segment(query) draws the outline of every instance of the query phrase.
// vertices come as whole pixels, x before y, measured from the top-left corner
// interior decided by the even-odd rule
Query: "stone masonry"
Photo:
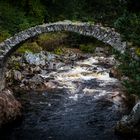
[[[107,27],[101,27],[103,26],[88,23],[76,22],[66,21],[62,21],[64,22],[49,23],[32,27],[24,31],[22,31],[7,39],[4,42],[0,43],[0,89],[1,91],[4,87],[4,78],[3,73],[4,75],[4,70],[3,68],[5,65],[7,61],[7,60],[13,52],[15,52],[20,45],[19,44],[29,39],[41,34],[45,33],[63,31],[74,32],[82,35],[89,36],[93,37],[109,45],[110,45],[122,53],[124,53],[125,50],[127,45],[126,42],[123,42],[119,33],[115,32],[115,30],[111,28]]]

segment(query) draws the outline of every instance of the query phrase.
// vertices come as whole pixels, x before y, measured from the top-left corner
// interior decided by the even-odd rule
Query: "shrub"
[[[67,37],[67,34],[62,32],[58,32],[56,33],[49,33],[43,34],[38,37],[38,41],[40,42],[47,41],[54,41],[59,39],[59,40]]]
[[[136,53],[139,57],[140,55],[140,48],[137,48],[136,51]]]
[[[122,36],[124,39],[134,43],[134,44],[139,46],[140,44],[140,31],[139,33],[140,29],[140,14],[132,14],[127,12],[123,12],[125,13],[120,17],[118,18],[114,24],[115,28],[117,28],[119,31],[123,36]]]
[[[54,50],[54,53],[58,55],[62,55],[63,53],[63,51],[61,47],[57,48]]]
[[[9,32],[5,30],[2,30],[0,27],[0,32],[1,30],[0,35],[0,42],[1,42],[10,37],[11,36]]]
[[[93,44],[89,44],[85,45],[86,44],[81,44],[80,46],[80,50],[87,53],[93,53],[95,49],[95,46]]]
[[[36,53],[42,51],[42,48],[35,42],[29,43],[31,42],[27,42],[23,44],[17,51],[19,53],[31,52]]]
[[[26,4],[21,6],[18,5],[14,6],[14,4],[7,1],[2,0],[1,2],[0,0],[0,24],[2,28],[8,30],[8,31],[10,34],[14,34],[29,27],[34,26],[38,24],[42,24],[44,21],[45,17],[47,14],[47,12],[45,8],[40,2],[39,0],[33,1],[29,1],[29,7],[23,8]]]
[[[123,81],[123,85],[125,86],[128,93],[136,94],[140,94],[140,85],[139,87],[140,83],[140,62],[132,59],[129,54],[126,54],[120,57],[120,59],[121,63],[118,68],[120,69],[125,76],[129,77],[129,80],[125,80]]]

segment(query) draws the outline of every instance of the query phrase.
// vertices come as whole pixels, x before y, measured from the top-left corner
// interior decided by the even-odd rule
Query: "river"
[[[21,102],[24,102],[23,116],[21,120],[15,125],[11,128],[4,130],[1,135],[1,140],[123,140],[125,139],[115,134],[114,129],[115,125],[127,111],[125,105],[125,96],[121,91],[121,86],[120,81],[114,78],[109,76],[109,67],[100,63],[99,60],[104,60],[107,58],[94,56],[90,56],[82,60],[78,60],[71,64],[64,65],[57,69],[50,71],[46,74],[41,76],[46,79],[46,85],[50,85],[48,89],[44,91],[31,91],[27,93],[18,93],[18,97]],[[108,61],[112,61],[112,57],[107,57]]]

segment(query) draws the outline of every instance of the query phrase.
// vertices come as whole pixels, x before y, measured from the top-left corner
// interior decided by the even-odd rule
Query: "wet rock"
[[[25,53],[24,57],[27,62],[27,63],[35,65],[39,66],[37,65],[42,65],[42,66],[46,65],[46,55],[42,52],[34,54],[30,52],[30,53],[29,52]]]
[[[64,67],[64,63],[59,62],[57,63],[56,64],[56,69],[58,69],[62,67],[63,65]]]
[[[12,62],[13,61],[19,62],[22,61],[22,57],[20,56],[12,56],[11,60],[12,58]]]
[[[45,87],[48,89],[53,89],[57,87],[55,83],[54,85],[54,83],[50,81],[51,82],[44,82]]]
[[[6,77],[6,78],[10,79],[8,78],[12,78],[12,71],[10,70],[8,71],[7,71],[5,75]]]
[[[13,71],[14,75],[14,79],[20,81],[21,81],[22,77],[22,75],[20,71],[15,70]]]
[[[50,62],[48,64],[48,69],[52,70],[56,69],[56,63]]]
[[[26,85],[22,83],[21,85],[20,83],[20,86],[21,88],[25,86]]]
[[[113,65],[112,66],[117,64],[118,63],[117,60],[116,60],[114,55],[112,55],[112,56],[106,59],[106,63],[108,63],[109,65]]]
[[[98,57],[95,58],[100,62],[98,63],[107,65],[111,67],[115,65],[115,66],[119,64],[119,63],[115,58],[113,55],[109,57],[104,56]]]
[[[104,48],[100,47],[96,47],[95,52],[96,54],[101,53],[103,53],[105,51]]]
[[[47,71],[45,70],[41,70],[41,75],[46,75],[47,73]]]
[[[0,127],[5,124],[11,121],[12,121],[16,120],[18,116],[21,116],[21,104],[17,101],[13,95],[13,93],[9,90],[3,90],[5,91],[1,91],[0,94]]]
[[[123,78],[122,77],[122,75],[121,71],[118,71],[120,70],[115,67],[112,67],[109,72],[109,76],[112,77],[119,79]]]
[[[126,81],[130,80],[129,77],[125,76],[122,76],[121,79],[121,81]]]
[[[36,84],[41,84],[43,82],[43,78],[41,76],[37,75],[33,76],[30,80],[29,78],[29,84],[33,83]]]
[[[125,135],[127,134],[138,135],[140,136],[139,128],[140,126],[140,101],[138,102],[137,102],[135,106],[133,108],[129,115],[125,115],[117,124],[115,129],[117,130],[115,131]]]
[[[20,82],[23,84],[27,84],[29,80],[25,78]]]
[[[40,66],[36,66],[35,68],[31,68],[32,70],[32,72],[39,72],[43,69],[40,68]]]
[[[60,56],[53,54],[49,52],[46,52],[47,60],[48,62],[51,61],[55,60],[57,56],[58,57]]]

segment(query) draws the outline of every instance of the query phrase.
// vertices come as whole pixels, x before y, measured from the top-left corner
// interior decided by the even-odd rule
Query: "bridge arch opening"
[[[81,35],[93,37],[113,47],[122,53],[124,53],[126,46],[126,42],[123,42],[119,33],[115,32],[114,29],[102,27],[102,26],[86,23],[74,22],[76,23],[69,21],[63,21],[65,22],[60,22],[45,24],[36,26],[28,29],[24,31],[18,33],[1,43],[0,44],[0,85],[1,85],[0,87],[1,91],[5,86],[4,82],[5,80],[5,75],[4,77],[5,71],[5,66],[9,57],[20,47],[22,43],[28,40],[41,34],[53,32],[58,32],[62,31],[71,32],[77,33]]]

